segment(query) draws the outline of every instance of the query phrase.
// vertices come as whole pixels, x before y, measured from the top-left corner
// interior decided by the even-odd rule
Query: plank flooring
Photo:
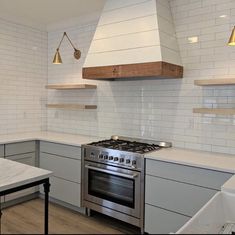
[[[96,213],[91,217],[88,217],[84,215],[59,206],[55,204],[50,203],[49,212],[49,233],[52,234],[136,234],[140,232],[139,229],[135,228],[135,227],[100,214]],[[43,200],[39,199],[35,199],[3,210],[2,223],[2,234],[39,234],[43,233],[44,221],[44,204]]]

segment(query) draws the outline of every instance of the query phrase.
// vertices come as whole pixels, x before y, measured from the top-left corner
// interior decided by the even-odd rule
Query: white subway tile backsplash
[[[1,57],[0,64],[0,78],[1,82],[0,91],[0,110],[1,108],[0,118],[1,122],[0,127],[0,133],[2,134],[32,131],[39,131],[46,128],[46,110],[45,106],[46,94],[44,86],[47,82],[47,33],[1,19],[0,20],[0,53]]]
[[[48,130],[106,137],[115,134],[160,140],[172,141],[174,146],[178,147],[234,154],[235,132],[235,116],[222,116],[193,114],[192,109],[196,107],[234,107],[235,99],[234,87],[194,87],[194,79],[227,78],[235,78],[235,49],[226,45],[234,22],[232,16],[235,16],[235,0],[170,0],[178,40],[185,71],[183,80],[159,80],[153,79],[129,81],[122,80],[110,82],[104,81],[91,81],[82,79],[82,67],[94,33],[97,22],[92,22],[88,25],[64,29],[57,31],[49,32],[48,39],[48,77],[49,83],[62,83],[69,82],[98,84],[97,91],[48,91],[48,102],[59,102],[97,104],[98,109],[93,111],[77,111],[47,110],[47,126]],[[67,43],[62,44],[61,55],[64,63],[60,66],[54,66],[51,62],[56,48],[64,30],[71,36],[83,53],[81,61],[75,61],[72,56],[72,50]],[[17,47],[12,38],[13,33],[6,24],[6,29],[11,39],[2,50],[0,42],[0,51],[3,50],[8,56],[6,48]],[[187,37],[198,37],[198,43],[190,44]],[[6,76],[15,77],[13,71],[9,68]],[[36,66],[45,66],[43,59],[41,64]],[[8,84],[16,87],[15,82]],[[228,17],[220,18],[221,14]],[[2,28],[0,27],[0,40]],[[5,66],[11,66],[10,62]],[[40,85],[39,76],[37,80]]]

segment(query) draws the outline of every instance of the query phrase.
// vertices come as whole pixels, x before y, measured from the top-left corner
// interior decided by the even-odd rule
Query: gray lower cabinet
[[[23,142],[7,144],[5,146],[5,158],[14,161],[28,165],[35,166],[36,166],[36,145],[35,141],[26,141],[28,142]],[[38,187],[34,187],[14,193],[5,196],[5,202],[6,202],[18,199],[25,196],[33,194],[38,191]],[[0,147],[0,151],[1,153],[1,149]]]
[[[50,197],[52,198],[71,205],[76,207],[80,207],[81,179],[81,147],[60,144],[42,141],[40,143],[40,167],[47,170],[53,171],[53,177],[50,178],[51,184]],[[41,194],[43,191],[41,188]]]
[[[69,181],[55,177],[53,177],[50,179],[51,187],[50,196],[55,199],[60,200],[58,201],[64,202],[77,207],[80,207],[80,184],[79,184]]]
[[[35,152],[36,150],[36,145],[35,141],[25,141],[27,142],[22,142],[6,144],[5,147],[5,155],[6,157],[9,156],[17,155],[27,153]]]
[[[205,205],[220,189],[223,184],[232,176],[232,174],[182,165],[170,163],[154,160],[146,159],[146,174],[145,181],[146,179],[145,198],[145,232],[152,234],[159,234],[174,233],[181,227]]]
[[[4,158],[4,145],[0,145],[0,158]],[[4,197],[0,197],[0,202],[4,202]]]
[[[0,158],[4,158],[4,145],[0,145]]]
[[[145,229],[148,233],[153,234],[167,234],[173,232],[171,231],[176,231],[180,229],[182,225],[183,225],[191,218],[189,217],[166,210],[153,206],[146,204],[145,207]]]
[[[146,178],[146,189],[145,200],[147,204],[153,205],[191,217],[211,199],[218,191],[188,184],[160,178],[147,175]]]

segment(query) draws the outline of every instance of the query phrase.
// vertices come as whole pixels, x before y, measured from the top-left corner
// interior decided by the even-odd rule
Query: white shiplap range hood
[[[183,69],[178,45],[176,37],[170,5],[168,0],[107,0],[102,13],[93,39],[83,69],[83,78],[88,79],[110,79],[134,77],[180,78],[183,78]]]

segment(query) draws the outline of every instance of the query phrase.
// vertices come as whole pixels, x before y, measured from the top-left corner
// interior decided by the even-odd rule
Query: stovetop
[[[90,161],[103,164],[137,170],[142,171],[144,166],[143,159],[144,154],[150,153],[150,152],[159,150],[162,148],[168,148],[172,146],[172,144],[167,142],[160,142],[147,140],[128,138],[126,137],[112,136],[111,139],[104,140],[87,144],[82,146],[83,150],[83,156],[86,161]]]
[[[101,147],[109,149],[124,151],[135,153],[144,154],[154,151],[158,150],[163,147],[171,147],[171,143],[160,142],[152,143],[140,142],[133,139],[128,139],[124,137],[119,137],[115,136],[115,138],[110,137],[112,138],[111,139],[105,140],[100,141],[89,144],[91,146]]]

